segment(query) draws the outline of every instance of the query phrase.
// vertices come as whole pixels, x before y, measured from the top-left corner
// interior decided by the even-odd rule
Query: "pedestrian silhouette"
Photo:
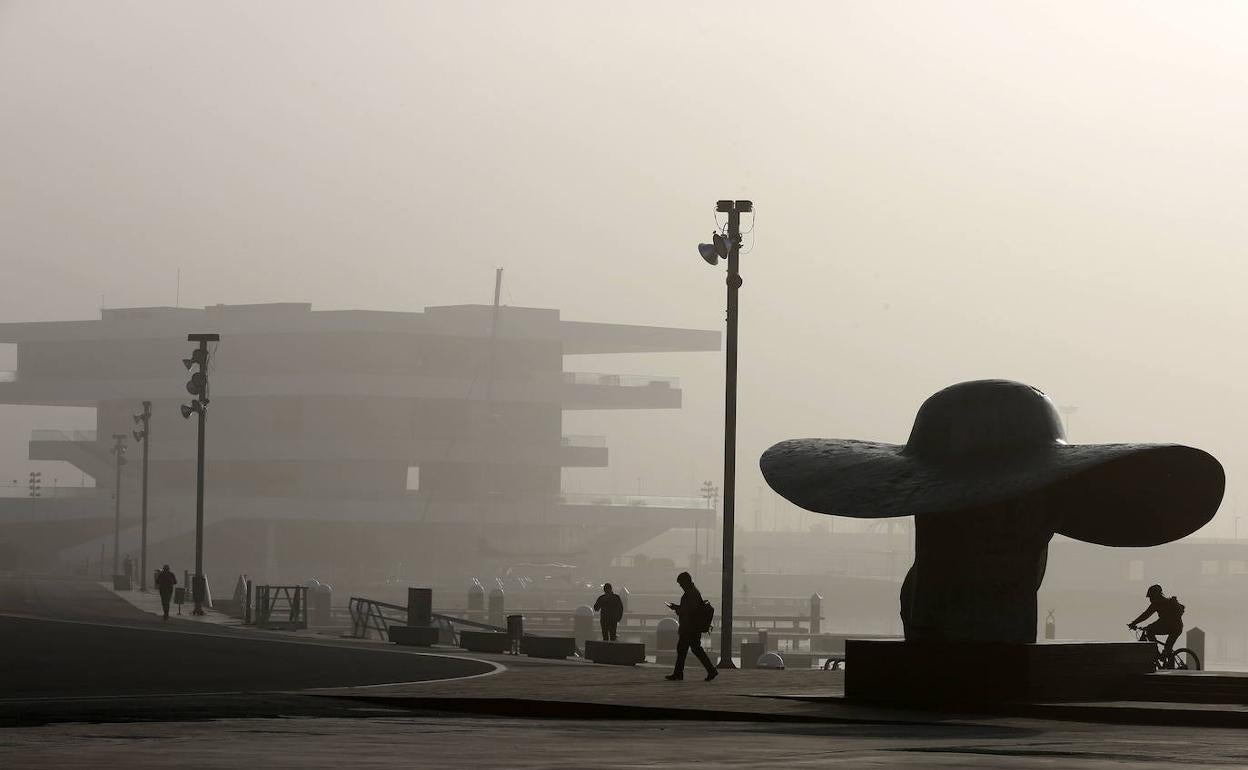
[[[176,577],[167,564],[165,564],[155,578],[155,582],[159,592],[163,610],[163,620],[167,621],[169,617],[170,604],[174,590],[174,587],[177,583]]]
[[[666,603],[677,614],[679,623],[677,653],[674,671],[666,679],[676,681],[682,680],[687,654],[691,650],[707,671],[706,681],[714,680],[718,673],[701,644],[701,635],[709,630],[710,620],[713,616],[713,608],[703,598],[688,572],[681,572],[677,577],[677,582],[683,591],[680,603]]]
[[[604,593],[594,602],[593,610],[600,613],[600,624],[603,641],[617,641],[617,627],[623,615],[623,604],[620,596],[614,593],[611,583],[604,583],[603,588]]]

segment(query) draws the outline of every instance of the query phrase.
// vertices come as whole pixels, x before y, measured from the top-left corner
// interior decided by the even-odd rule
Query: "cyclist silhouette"
[[[1177,640],[1183,629],[1182,616],[1185,608],[1176,597],[1166,597],[1160,585],[1154,584],[1147,589],[1146,596],[1150,601],[1149,606],[1135,619],[1127,625],[1134,631],[1139,624],[1153,614],[1157,613],[1158,619],[1144,628],[1143,633],[1149,641],[1157,642],[1157,634],[1168,636],[1164,644],[1163,657],[1170,655]]]

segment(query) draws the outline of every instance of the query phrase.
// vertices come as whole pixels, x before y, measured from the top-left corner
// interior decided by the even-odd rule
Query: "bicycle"
[[[1153,642],[1157,648],[1157,657],[1155,661],[1155,670],[1188,670],[1197,671],[1201,670],[1201,661],[1195,652],[1188,648],[1177,648],[1167,653],[1165,649],[1165,644],[1154,636],[1151,636],[1145,628],[1135,628],[1137,641],[1146,642]]]

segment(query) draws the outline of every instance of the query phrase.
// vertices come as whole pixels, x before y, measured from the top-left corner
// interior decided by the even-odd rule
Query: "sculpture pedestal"
[[[1152,643],[1130,642],[1049,642],[1029,644],[959,643],[851,639],[846,641],[845,692],[847,699],[885,703],[949,705],[1000,702],[1028,702],[1112,699],[1140,677],[1152,673],[1157,649]]]

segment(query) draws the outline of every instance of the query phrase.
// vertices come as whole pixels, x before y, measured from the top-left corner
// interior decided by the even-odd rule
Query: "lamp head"
[[[192,352],[190,358],[183,359],[182,361],[186,369],[190,369],[196,365],[204,366],[207,362],[208,353],[206,349],[202,348],[198,348]]]
[[[715,232],[712,237],[712,242],[708,244],[707,243],[699,244],[698,248],[700,256],[710,265],[715,266],[719,259],[727,259],[728,255],[728,243],[726,238],[722,234]]]

